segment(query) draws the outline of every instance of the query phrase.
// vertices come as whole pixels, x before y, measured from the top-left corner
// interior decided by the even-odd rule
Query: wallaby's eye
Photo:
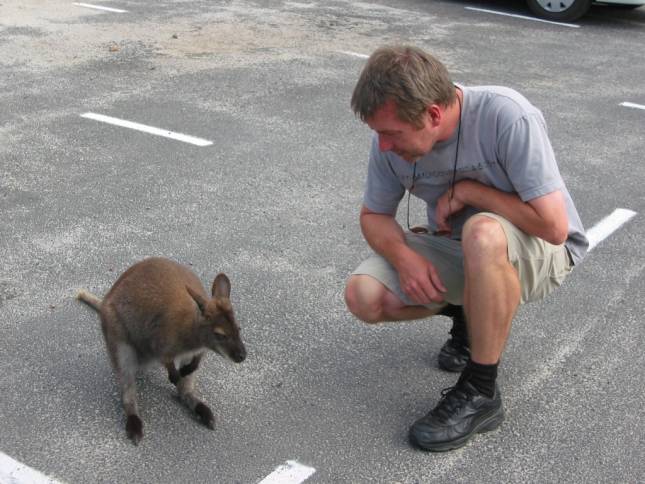
[[[218,326],[215,326],[213,330],[215,335],[216,339],[221,340],[225,340],[228,336],[224,329]]]

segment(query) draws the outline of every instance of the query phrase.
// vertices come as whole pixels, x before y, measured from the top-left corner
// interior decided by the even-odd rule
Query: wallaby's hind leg
[[[180,379],[176,384],[179,394],[182,400],[199,418],[204,425],[213,430],[215,423],[215,418],[210,408],[202,401],[196,397],[194,390],[194,379],[195,375],[194,371],[198,366],[203,354],[199,354],[194,357],[188,363],[180,362],[180,370],[178,371],[173,367],[175,373],[179,375]],[[171,371],[169,368],[169,376],[172,382]]]
[[[138,412],[136,396],[136,374],[139,364],[135,349],[127,343],[127,336],[119,322],[118,317],[109,304],[101,307],[101,325],[108,354],[119,385],[121,389],[122,403],[126,417],[126,433],[136,446],[143,437],[143,424]]]
[[[117,343],[115,354],[117,376],[121,386],[123,407],[127,418],[126,425],[126,433],[136,446],[143,437],[143,423],[139,415],[137,403],[136,390],[136,373],[138,366],[138,359],[135,350],[128,343]]]

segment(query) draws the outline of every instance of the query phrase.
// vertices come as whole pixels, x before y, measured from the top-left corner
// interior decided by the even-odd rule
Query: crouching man
[[[362,233],[375,253],[360,265],[348,279],[345,295],[347,306],[356,317],[368,323],[409,320],[444,314],[453,318],[452,336],[439,352],[439,367],[462,373],[455,385],[443,395],[433,410],[412,425],[409,434],[411,442],[424,450],[443,451],[461,447],[475,434],[498,428],[504,417],[501,395],[496,383],[497,371],[515,312],[521,303],[540,300],[557,288],[586,253],[588,244],[580,218],[559,172],[541,112],[515,90],[494,86],[467,87],[453,84],[445,67],[430,54],[410,46],[381,47],[371,55],[354,89],[351,104],[356,115],[374,131],[360,222]],[[427,204],[427,222],[421,226],[409,227],[409,201],[410,193]],[[403,230],[394,217],[407,189],[408,228]]]

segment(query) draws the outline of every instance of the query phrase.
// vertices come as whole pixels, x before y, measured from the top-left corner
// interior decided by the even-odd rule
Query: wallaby
[[[160,361],[167,370],[169,380],[175,385],[182,400],[208,428],[213,429],[215,418],[209,407],[194,395],[194,373],[206,351],[210,349],[239,363],[246,358],[246,349],[241,339],[230,299],[230,281],[224,273],[217,274],[212,286],[212,299],[207,296],[199,279],[190,269],[168,259],[156,257],[146,259],[130,267],[119,277],[103,300],[82,289],[76,296],[99,313],[108,354],[122,391],[122,402],[126,416],[126,433],[136,446],[143,437],[143,423],[138,413],[135,378],[138,368],[154,361]]]

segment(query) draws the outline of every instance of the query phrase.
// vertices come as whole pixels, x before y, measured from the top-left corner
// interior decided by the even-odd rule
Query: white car
[[[645,0],[602,0],[602,2],[595,2],[591,0],[526,0],[529,7],[533,13],[540,17],[551,20],[560,21],[572,21],[579,18],[588,12],[593,3],[600,3],[622,8],[631,9],[645,5]]]

